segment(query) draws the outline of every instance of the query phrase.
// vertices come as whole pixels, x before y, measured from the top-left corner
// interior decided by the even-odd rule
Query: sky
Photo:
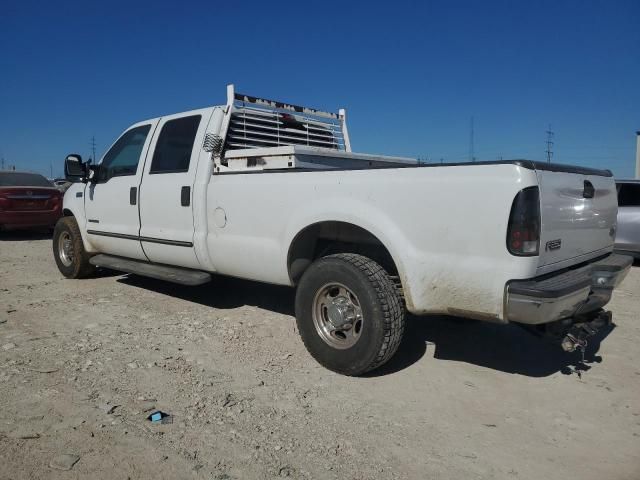
[[[72,152],[91,157],[91,138],[95,138],[98,159],[130,124],[148,118],[226,102],[226,84],[233,83],[240,92],[328,110],[346,108],[353,151],[417,157],[433,162],[457,162],[470,160],[471,117],[474,125],[474,155],[478,161],[518,158],[545,160],[549,125],[554,133],[553,161],[610,169],[619,177],[634,176],[636,133],[640,128],[640,0],[618,1],[396,1],[248,2],[238,1],[174,2],[38,2],[3,0],[0,6],[0,157],[15,168],[62,176],[64,156]]]

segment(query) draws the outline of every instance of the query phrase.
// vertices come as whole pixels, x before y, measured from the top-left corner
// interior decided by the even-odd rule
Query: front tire
[[[67,278],[75,279],[88,277],[94,272],[95,267],[89,263],[90,256],[85,250],[80,231],[77,223],[74,217],[68,216],[59,219],[55,226],[53,236],[53,253],[59,271]]]
[[[299,283],[296,294],[296,317],[298,329],[307,350],[324,367],[341,374],[353,376],[360,375],[379,367],[388,361],[396,352],[403,336],[405,321],[404,307],[400,294],[386,271],[373,260],[358,254],[345,253],[327,256],[316,261],[305,271]]]

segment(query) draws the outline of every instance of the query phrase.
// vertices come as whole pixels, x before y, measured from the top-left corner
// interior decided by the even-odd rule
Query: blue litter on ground
[[[158,410],[151,413],[146,419],[154,423],[160,423],[164,424],[173,423],[173,418],[171,415],[164,412]]]

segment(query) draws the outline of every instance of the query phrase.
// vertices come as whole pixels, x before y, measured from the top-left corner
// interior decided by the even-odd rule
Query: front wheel
[[[85,250],[80,231],[76,221],[74,217],[69,216],[60,218],[55,226],[53,236],[53,252],[56,263],[59,270],[65,277],[74,279],[87,277],[94,272],[95,267],[89,263],[90,256]]]
[[[397,289],[386,271],[374,261],[361,255],[348,253],[332,255],[317,260],[303,274],[296,292],[296,316],[299,333],[308,351],[320,364],[333,371],[347,375],[361,375],[384,364],[395,354],[403,336],[405,321],[404,305]]]

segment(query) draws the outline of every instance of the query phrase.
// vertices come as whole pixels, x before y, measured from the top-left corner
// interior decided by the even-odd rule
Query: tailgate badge
[[[548,251],[557,250],[561,248],[561,239],[554,239],[556,240],[551,240],[547,242],[546,241],[545,250]]]

